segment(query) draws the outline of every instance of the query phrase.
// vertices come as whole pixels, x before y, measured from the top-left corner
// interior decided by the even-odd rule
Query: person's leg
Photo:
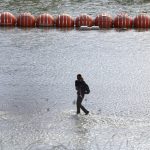
[[[86,109],[85,108],[82,104],[81,106],[82,111],[83,110],[85,114],[88,114],[90,112]]]
[[[81,103],[80,105],[80,107],[84,112],[86,114],[90,113],[89,112]],[[83,98],[84,100],[84,95],[82,95],[82,97],[81,102],[82,104]]]
[[[78,95],[77,96],[77,114],[81,113],[80,112],[80,110],[82,99],[82,97]]]

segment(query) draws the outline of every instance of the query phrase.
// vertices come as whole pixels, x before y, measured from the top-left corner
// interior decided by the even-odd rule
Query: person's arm
[[[79,90],[78,81],[76,79],[75,83],[75,87],[77,91]]]
[[[82,94],[80,85],[79,81],[76,80],[75,82],[75,86],[78,94],[79,94],[80,97],[82,97]]]

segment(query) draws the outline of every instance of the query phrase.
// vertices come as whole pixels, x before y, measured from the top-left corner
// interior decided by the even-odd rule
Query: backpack
[[[89,86],[85,83],[84,88],[84,94],[89,94],[90,92]]]

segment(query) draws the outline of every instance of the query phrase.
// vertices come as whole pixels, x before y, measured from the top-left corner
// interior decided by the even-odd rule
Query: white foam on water
[[[113,115],[106,115],[97,111],[92,111],[88,116],[83,113],[77,116],[75,110],[67,110],[60,112],[55,111],[53,112],[46,112],[42,114],[34,114],[33,118],[29,118],[19,117],[11,115],[13,117],[9,119],[9,114],[5,112],[1,112],[2,115],[5,115],[7,119],[3,120],[0,120],[1,124],[0,126],[2,130],[1,133],[1,144],[2,150],[5,149],[9,150],[13,149],[32,150],[58,150],[82,150],[93,150],[102,149],[111,150],[121,149],[119,150],[128,149],[130,150],[135,149],[148,149],[150,145],[150,140],[149,136],[150,130],[150,123],[149,118],[143,118],[125,117]]]

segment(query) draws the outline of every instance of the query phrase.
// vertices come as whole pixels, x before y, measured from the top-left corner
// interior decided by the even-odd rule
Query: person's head
[[[80,74],[78,74],[77,77],[78,80],[82,81],[83,79],[82,75]]]

